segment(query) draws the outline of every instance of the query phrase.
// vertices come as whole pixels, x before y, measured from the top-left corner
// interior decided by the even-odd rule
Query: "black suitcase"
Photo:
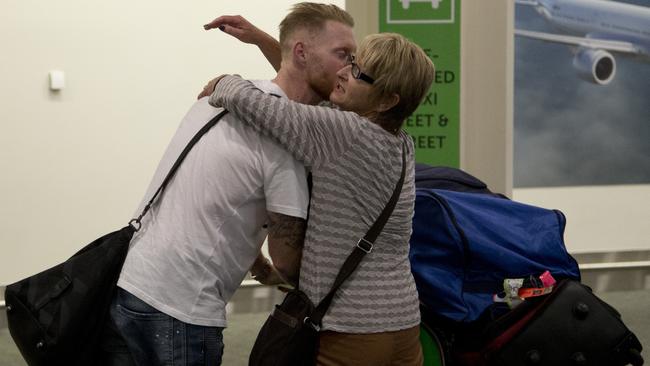
[[[619,313],[611,306],[593,294],[590,288],[576,281],[567,280],[561,282],[557,288],[542,301],[526,318],[522,318],[510,327],[520,326],[520,331],[512,332],[511,338],[489,357],[494,365],[510,366],[519,365],[538,365],[542,366],[573,365],[615,366],[631,364],[635,366],[640,366],[644,362],[641,356],[642,346],[637,338],[623,322]],[[494,342],[499,342],[498,336]]]
[[[591,289],[578,281],[561,280],[550,294],[528,299],[511,311],[493,320],[482,319],[473,324],[468,324],[456,329],[448,324],[443,326],[449,360],[448,364],[459,366],[576,366],[584,365],[603,366],[643,365],[642,346],[638,339],[623,322],[618,311],[592,293]],[[423,320],[427,318],[423,313]]]

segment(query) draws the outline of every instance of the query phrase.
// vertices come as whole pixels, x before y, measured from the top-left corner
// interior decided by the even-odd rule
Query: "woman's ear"
[[[379,104],[378,109],[377,107],[378,112],[382,113],[392,108],[399,103],[400,99],[399,95],[395,93],[391,95],[383,98],[381,102]]]

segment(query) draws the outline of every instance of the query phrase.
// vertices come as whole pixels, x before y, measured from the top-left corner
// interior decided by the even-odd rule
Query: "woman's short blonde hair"
[[[294,32],[301,29],[305,29],[314,33],[322,30],[325,26],[326,21],[335,21],[353,27],[354,21],[351,15],[344,10],[333,4],[325,4],[309,2],[302,2],[294,5],[289,13],[281,22],[279,26],[279,41],[281,45],[283,53],[290,51],[291,45],[287,43]]]
[[[379,115],[377,122],[389,131],[396,132],[402,125],[405,119],[413,113],[428,92],[434,78],[434,64],[420,47],[399,34],[391,33],[380,33],[367,36],[360,45],[356,60],[359,64],[363,72],[374,78],[372,93],[369,97],[378,102],[397,93],[400,101],[393,107]]]

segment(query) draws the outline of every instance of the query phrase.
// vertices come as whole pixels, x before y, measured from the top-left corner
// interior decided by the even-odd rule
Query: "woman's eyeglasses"
[[[359,66],[355,62],[355,57],[354,55],[350,55],[349,60],[349,62],[351,66],[351,73],[354,78],[362,80],[370,84],[374,84],[375,79],[366,74],[362,72]]]

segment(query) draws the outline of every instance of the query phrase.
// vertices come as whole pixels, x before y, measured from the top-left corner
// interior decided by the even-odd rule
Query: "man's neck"
[[[283,90],[289,99],[300,103],[314,105],[322,102],[322,98],[311,89],[303,77],[291,77],[288,72],[284,71],[284,73],[282,68],[278,73],[275,79],[271,80],[275,83]]]

